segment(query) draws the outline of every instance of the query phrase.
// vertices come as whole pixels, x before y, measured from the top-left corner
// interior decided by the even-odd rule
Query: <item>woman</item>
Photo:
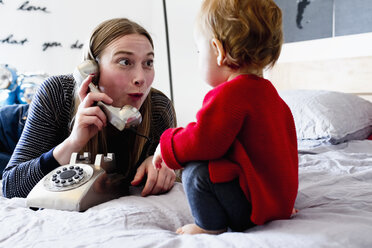
[[[115,153],[117,173],[122,175],[121,187],[128,188],[130,184],[137,185],[146,177],[146,183],[142,192],[142,196],[166,192],[173,186],[176,176],[173,170],[165,168],[157,172],[152,165],[152,155],[159,141],[159,137],[165,129],[176,126],[175,113],[171,102],[165,95],[151,87],[154,77],[154,70],[153,66],[154,52],[153,42],[148,32],[141,26],[125,18],[117,18],[103,22],[93,31],[85,58],[96,61],[99,66],[99,73],[88,77],[79,86],[71,75],[66,75],[51,77],[42,84],[33,99],[24,131],[18,143],[9,163],[3,173],[3,195],[9,198],[16,197],[26,197],[33,187],[48,173],[57,167],[68,163],[73,152],[91,152],[93,158],[98,154]],[[98,100],[118,108],[128,104],[140,110],[143,120],[134,132],[127,129],[120,131],[110,124],[101,108],[95,105]],[[94,80],[102,93],[90,92],[87,85]],[[148,141],[143,136],[149,137]]]

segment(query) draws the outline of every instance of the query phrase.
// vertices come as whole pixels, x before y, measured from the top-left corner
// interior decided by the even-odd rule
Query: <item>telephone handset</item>
[[[114,126],[121,131],[126,128],[139,125],[142,121],[142,117],[139,111],[134,106],[126,105],[121,108],[114,107],[106,104],[99,100],[96,105],[100,106],[105,113],[110,123]],[[98,72],[98,66],[96,62],[92,60],[86,60],[78,66],[77,66],[73,74],[76,81],[80,84],[84,79],[90,75]],[[89,83],[89,89],[93,92],[101,92],[93,83]]]
[[[93,165],[91,164],[90,157],[90,153],[85,152],[83,156],[76,153],[71,154],[70,163],[59,167],[47,174],[44,178],[39,181],[27,196],[26,203],[28,207],[37,208],[43,208],[74,211],[83,211],[98,204],[120,197],[127,194],[121,177],[117,180],[118,174],[114,173],[115,169],[115,157],[113,153],[108,153],[106,157],[101,154],[97,154]],[[120,182],[108,187],[107,182]]]

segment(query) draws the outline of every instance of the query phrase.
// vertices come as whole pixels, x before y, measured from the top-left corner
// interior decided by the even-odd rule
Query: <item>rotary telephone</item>
[[[121,131],[125,128],[138,125],[142,122],[142,117],[139,111],[135,107],[128,105],[126,105],[121,108],[114,107],[106,104],[101,101],[97,102],[97,104],[105,113],[110,123],[114,126]],[[98,72],[98,65],[95,61],[91,60],[86,60],[78,66],[77,66],[73,74],[76,82],[80,84],[84,79],[90,75]],[[101,92],[93,83],[89,83],[89,89],[93,92]]]
[[[105,156],[101,154],[97,154],[93,165],[90,160],[90,153],[85,153],[81,156],[74,152],[71,156],[69,164],[58,167],[49,173],[42,179],[38,182],[28,195],[26,201],[29,208],[43,208],[74,211],[84,211],[89,208],[96,205],[122,196],[126,194],[125,189],[122,184],[118,183],[112,187],[105,187],[109,179],[117,174],[113,173],[115,170],[115,157],[113,153],[109,153]]]

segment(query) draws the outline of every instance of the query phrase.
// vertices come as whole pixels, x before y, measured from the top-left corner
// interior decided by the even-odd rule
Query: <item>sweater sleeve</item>
[[[33,187],[50,171],[59,166],[58,162],[54,158],[52,153],[55,146],[67,137],[67,124],[70,119],[70,109],[72,100],[73,84],[70,79],[70,87],[63,87],[61,80],[64,76],[59,77],[52,77],[45,81],[39,88],[32,101],[26,123],[22,134],[18,143],[8,164],[3,173],[3,195],[8,198],[17,197],[26,197]]]
[[[184,128],[169,129],[163,133],[160,141],[163,160],[171,169],[180,169],[185,162],[200,160],[212,160],[222,157],[227,151],[233,142],[241,128],[245,117],[245,107],[238,103],[241,100],[236,88],[229,88],[225,85],[221,85],[208,93],[205,98],[202,107],[197,114],[197,121],[189,124]]]
[[[165,130],[169,128],[173,128],[177,126],[176,115],[172,101],[164,94],[160,91],[152,88],[151,95],[152,97],[151,101],[152,107],[152,118],[150,136],[151,142],[148,150],[146,154],[146,157],[153,155],[160,141],[160,137]]]

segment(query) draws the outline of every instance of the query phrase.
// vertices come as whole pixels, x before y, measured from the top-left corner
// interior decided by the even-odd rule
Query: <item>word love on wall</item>
[[[35,15],[46,14],[44,15],[49,15],[53,12],[47,6],[39,5],[32,3],[29,1],[25,1],[20,3],[20,4],[16,6],[15,11],[31,13]],[[21,37],[13,33],[2,35],[0,34],[0,45],[26,46],[32,43],[32,39],[28,37]],[[82,49],[83,45],[77,38],[69,44],[63,44],[63,42],[53,40],[51,41],[42,41],[40,45],[41,51],[45,52],[53,48],[60,48],[65,47],[71,49]],[[3,1],[5,0],[0,0],[0,5],[4,6],[8,3]]]
[[[25,1],[17,10],[26,11],[39,11],[47,13],[49,13],[49,10],[48,12],[47,7],[43,6],[35,6],[31,4],[30,3],[29,1]]]

